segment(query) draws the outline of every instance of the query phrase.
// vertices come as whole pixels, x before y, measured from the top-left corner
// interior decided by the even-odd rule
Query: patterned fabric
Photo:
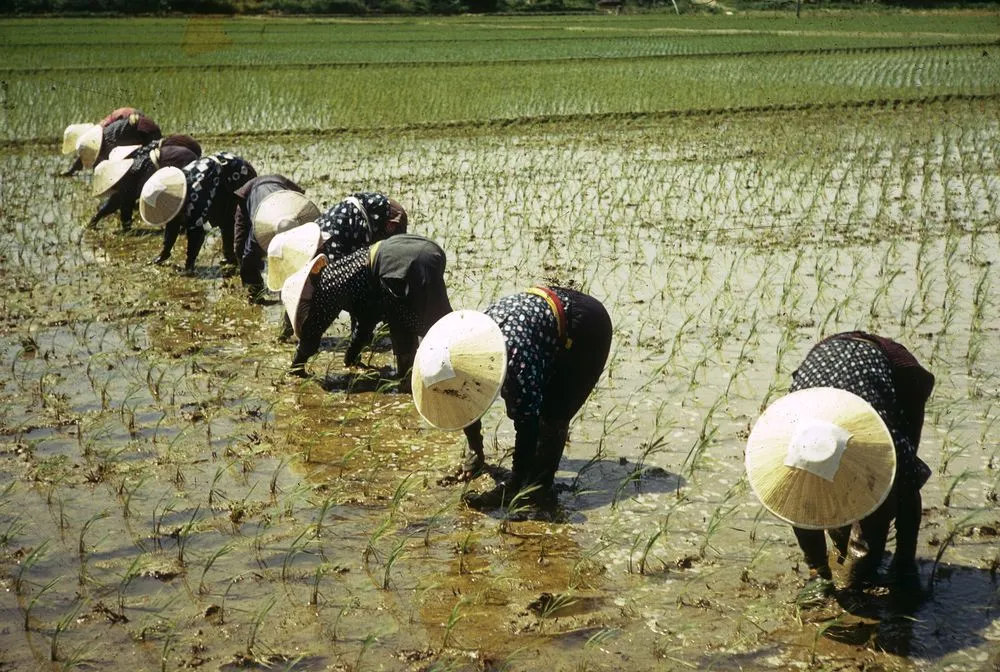
[[[848,391],[864,399],[877,411],[889,429],[895,445],[897,460],[897,485],[904,490],[919,490],[930,476],[931,470],[917,455],[917,446],[910,440],[913,432],[899,402],[893,381],[893,370],[888,358],[878,345],[870,341],[847,337],[827,339],[814,346],[800,366],[793,374],[793,383],[789,392],[816,387],[832,387]]]
[[[132,156],[133,162],[129,170],[130,175],[136,175],[153,165],[150,159],[150,155],[153,150],[158,148],[160,144],[160,140],[154,140],[142,146],[134,152]]]
[[[211,223],[209,217],[213,201],[225,193],[231,194],[256,174],[251,165],[240,157],[228,152],[223,152],[211,156],[203,157],[183,168],[187,182],[187,194],[183,211],[186,225],[188,231],[200,228],[207,230]]]
[[[325,242],[320,251],[326,254],[332,259],[344,257],[385,237],[385,222],[388,217],[389,199],[383,194],[375,192],[358,192],[350,195],[359,202],[364,210],[359,209],[355,203],[349,200],[345,200],[333,206],[320,216],[317,222],[322,232],[329,235],[329,239]]]
[[[508,417],[516,422],[541,415],[544,386],[551,373],[551,367],[561,347],[557,320],[547,301],[539,296],[527,293],[520,293],[501,298],[484,311],[498,324],[505,338],[507,354],[507,374],[501,393],[506,403]],[[565,292],[553,288],[568,313],[570,309],[570,296]]]
[[[313,280],[313,294],[310,302],[308,316],[302,328],[302,339],[317,338],[336,320],[342,310],[354,317],[352,340],[356,337],[358,328],[376,324],[384,319],[385,315],[392,315],[394,321],[407,328],[417,330],[420,319],[402,300],[385,291],[375,282],[369,264],[369,249],[365,247],[329,264],[320,271],[318,279]]]

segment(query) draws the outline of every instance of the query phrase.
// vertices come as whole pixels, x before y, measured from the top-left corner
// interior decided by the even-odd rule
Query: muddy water
[[[294,346],[276,341],[279,306],[246,306],[237,280],[220,273],[218,239],[211,239],[194,277],[147,265],[159,246],[156,230],[120,235],[110,221],[94,232],[81,229],[93,209],[85,179],[52,179],[62,163],[48,147],[4,155],[0,385],[0,568],[0,663],[12,669],[233,669],[258,666],[299,669],[764,669],[815,666],[834,669],[990,669],[998,663],[997,533],[996,360],[1000,132],[996,107],[948,102],[902,113],[876,109],[851,118],[827,111],[748,118],[693,119],[609,129],[572,126],[383,138],[292,139],[233,147],[266,171],[288,173],[326,206],[351,189],[377,185],[409,207],[413,230],[436,238],[449,253],[449,286],[454,306],[482,307],[495,297],[541,280],[576,283],[604,300],[617,325],[608,374],[575,422],[559,476],[559,510],[551,519],[518,520],[461,506],[461,486],[439,484],[461,458],[461,438],[425,427],[404,395],[376,391],[379,382],[346,385],[341,360],[346,324],[334,326],[305,383],[285,376]],[[920,453],[936,472],[924,490],[925,515],[918,554],[928,597],[914,612],[902,611],[879,589],[851,614],[836,604],[800,612],[793,601],[805,573],[789,529],[762,511],[743,480],[742,444],[760,409],[787,389],[790,373],[820,334],[861,327],[898,337],[937,375]],[[509,468],[513,429],[497,406],[485,418],[488,461]],[[388,368],[389,352],[377,346],[369,363]],[[361,157],[349,165],[314,158],[340,155]],[[486,475],[469,487],[492,486]]]

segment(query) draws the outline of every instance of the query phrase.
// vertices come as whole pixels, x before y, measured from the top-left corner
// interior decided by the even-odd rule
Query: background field
[[[953,13],[807,17],[568,17],[354,21],[221,20],[9,21],[0,23],[2,95],[0,213],[0,486],[0,668],[223,669],[268,665],[298,669],[903,669],[992,669],[998,665],[998,401],[996,268],[1000,260],[1000,31],[996,14]],[[235,150],[264,172],[286,173],[325,207],[355,188],[383,189],[407,206],[414,231],[436,239],[449,255],[448,284],[454,306],[475,307],[539,281],[573,283],[605,301],[617,328],[608,373],[574,425],[562,469],[559,519],[516,521],[470,511],[457,503],[461,487],[437,483],[459,460],[462,438],[425,428],[404,395],[342,390],[342,318],[304,384],[284,377],[294,347],[276,342],[277,306],[246,307],[237,279],[222,276],[216,239],[202,255],[195,278],[146,264],[159,247],[158,231],[83,230],[95,207],[86,176],[63,180],[56,141],[66,123],[98,118],[125,102],[144,108],[169,132],[192,132],[209,151]],[[751,422],[789,383],[791,371],[820,336],[856,327],[898,338],[937,376],[920,453],[936,472],[924,491],[925,517],[919,553],[928,599],[916,613],[898,611],[879,590],[864,613],[798,611],[793,600],[804,573],[790,529],[763,512],[743,480],[742,449]],[[513,433],[499,406],[487,415],[489,462],[508,466]],[[376,348],[371,361],[386,366],[389,354]]]

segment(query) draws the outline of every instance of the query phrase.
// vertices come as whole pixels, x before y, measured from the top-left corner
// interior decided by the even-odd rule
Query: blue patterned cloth
[[[346,199],[328,209],[317,221],[321,231],[329,237],[320,250],[332,259],[339,259],[392,234],[405,232],[405,222],[401,230],[387,228],[387,224],[393,217],[390,199],[382,193],[374,192],[356,192]]]
[[[485,313],[497,323],[506,341],[507,359],[507,374],[501,393],[505,401],[508,415],[512,420],[517,421],[539,416],[542,408],[544,386],[551,374],[551,368],[562,345],[560,339],[557,319],[545,298],[530,293],[518,293],[500,299],[486,309]],[[567,314],[571,311],[570,297],[567,293],[558,289],[553,289],[562,303]]]
[[[897,482],[899,487],[909,490],[919,490],[930,476],[931,470],[917,455],[917,447],[911,438],[914,434],[899,402],[893,379],[893,370],[889,359],[879,346],[871,341],[854,338],[832,338],[815,345],[800,366],[793,374],[793,383],[790,392],[817,387],[831,387],[848,391],[864,399],[878,412],[890,431],[897,456]]]

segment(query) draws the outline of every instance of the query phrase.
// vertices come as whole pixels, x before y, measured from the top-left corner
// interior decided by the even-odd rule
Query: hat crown
[[[447,344],[430,344],[422,350],[418,350],[417,357],[420,369],[422,371],[424,384],[430,388],[441,382],[453,379],[457,376],[451,361],[450,350]]]
[[[850,432],[833,423],[814,419],[802,422],[790,438],[784,464],[789,467],[801,469],[832,482],[839,468],[841,459],[851,437]]]

